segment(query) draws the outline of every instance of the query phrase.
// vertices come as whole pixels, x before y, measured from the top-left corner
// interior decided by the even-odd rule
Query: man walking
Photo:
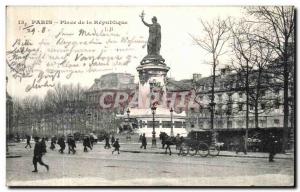
[[[70,154],[71,150],[74,155],[76,152],[75,147],[76,149],[76,145],[75,140],[72,135],[69,135],[67,142],[68,144],[68,154]]]
[[[275,136],[272,132],[270,132],[268,140],[268,144],[269,156],[269,162],[274,162],[274,157],[277,151],[278,143],[278,142]]]
[[[56,138],[54,135],[51,139],[51,144],[50,149],[53,150],[55,149],[56,139]]]
[[[109,139],[109,135],[106,135],[105,138],[105,144],[104,148],[107,149],[111,148],[110,147]],[[113,143],[112,144],[113,146]]]
[[[38,172],[37,165],[37,163],[46,167],[47,171],[49,171],[49,165],[46,164],[42,161],[43,151],[44,150],[41,142],[39,142],[39,138],[37,137],[36,136],[35,141],[34,153],[33,160],[34,170],[31,172]]]
[[[29,146],[31,149],[30,139],[32,138],[28,135],[26,135],[26,141],[27,143],[25,147],[26,148]]]
[[[61,136],[58,140],[58,144],[60,147],[59,151],[61,154],[64,153],[65,147],[66,147],[65,144],[64,136]]]
[[[114,151],[118,151],[118,154],[120,154],[119,150],[120,148],[119,139],[117,138],[113,145],[114,149],[112,152],[113,155]]]
[[[115,141],[115,139],[113,135],[112,134],[111,141],[111,145],[113,145]]]
[[[143,133],[143,135],[141,139],[142,143],[143,144],[139,147],[142,148],[146,149],[147,143],[146,136],[145,138],[145,133]]]

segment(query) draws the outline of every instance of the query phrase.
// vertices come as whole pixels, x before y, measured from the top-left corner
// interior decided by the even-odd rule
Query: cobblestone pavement
[[[50,165],[50,170],[48,173],[43,166],[38,166],[39,173],[32,173],[33,168],[32,159],[33,149],[24,149],[25,143],[19,143],[9,146],[9,154],[13,156],[19,155],[20,157],[6,159],[7,170],[7,185],[12,186],[100,186],[117,186],[121,185],[132,186],[148,186],[146,185],[171,186],[189,185],[200,186],[288,186],[293,185],[294,179],[294,162],[292,154],[286,158],[275,158],[275,162],[269,163],[266,157],[260,158],[250,157],[246,158],[239,156],[229,156],[207,157],[203,158],[194,156],[188,156],[168,155],[152,152],[163,152],[163,149],[139,149],[139,144],[121,144],[121,154],[111,153],[112,149],[104,149],[104,145],[101,143],[95,145],[92,151],[85,153],[83,151],[82,143],[77,143],[77,152],[75,155],[71,154],[59,154],[57,148],[53,151],[49,150],[50,143],[47,143],[48,148],[48,152],[44,157],[44,162]],[[136,151],[142,150],[144,152],[123,152],[127,150]]]

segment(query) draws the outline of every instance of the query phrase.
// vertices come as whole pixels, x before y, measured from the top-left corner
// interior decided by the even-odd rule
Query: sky
[[[241,18],[244,14],[245,10],[241,7],[223,7],[219,6],[211,7],[186,7],[174,6],[128,7],[123,7],[51,7],[45,7],[41,8],[37,7],[30,9],[30,7],[20,7],[13,9],[8,13],[7,22],[6,46],[9,47],[19,35],[17,31],[18,26],[16,20],[24,19],[25,20],[36,19],[63,18],[68,20],[75,19],[99,19],[124,20],[128,22],[127,26],[119,29],[124,33],[136,36],[141,36],[147,42],[148,34],[148,28],[143,25],[139,16],[142,11],[146,12],[145,19],[150,24],[152,16],[156,16],[161,27],[162,38],[161,47],[161,54],[166,61],[164,62],[171,68],[167,76],[178,80],[192,78],[192,73],[199,73],[203,76],[207,76],[211,75],[211,66],[206,63],[211,60],[211,55],[194,43],[189,34],[202,38],[205,34],[203,33],[200,20],[211,22],[218,17],[225,18],[229,16],[233,18]],[[78,75],[74,75],[69,79],[61,79],[59,83],[66,84],[72,83],[76,84],[79,83],[83,86],[88,87],[92,86],[95,78],[99,78],[101,75],[112,72],[125,72],[135,75],[135,81],[138,82],[138,75],[136,68],[141,60],[147,53],[146,47],[137,47],[134,53],[136,59],[131,61],[126,67],[114,67],[113,70],[84,74]],[[31,95],[35,95],[44,96],[49,88],[45,88],[34,90],[29,92],[25,92],[25,88],[31,80],[29,79],[20,82],[12,77],[8,69],[6,74],[9,78],[7,90],[10,95],[22,98]],[[220,67],[225,66],[228,62],[228,57],[220,60]],[[68,26],[71,28],[77,26]],[[37,40],[33,38],[33,41]]]

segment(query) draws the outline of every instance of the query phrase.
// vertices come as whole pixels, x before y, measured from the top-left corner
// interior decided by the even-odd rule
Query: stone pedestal
[[[146,64],[142,64],[137,67],[137,70],[139,74],[139,91],[138,108],[143,109],[150,108],[153,102],[157,101],[158,105],[161,105],[165,103],[166,99],[166,82],[167,72],[169,71],[170,67],[166,66],[166,64],[159,64],[153,60],[151,60],[153,61]],[[151,96],[155,97],[155,101],[151,101]]]

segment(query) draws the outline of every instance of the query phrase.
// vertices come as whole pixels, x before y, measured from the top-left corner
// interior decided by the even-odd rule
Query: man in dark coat
[[[33,160],[34,170],[31,172],[38,172],[37,167],[37,163],[46,167],[47,171],[49,171],[49,165],[45,164],[42,160],[42,155],[43,157],[44,151],[43,153],[44,148],[41,142],[39,142],[39,138],[37,136],[35,139],[36,144],[35,142],[34,153]]]
[[[43,153],[46,153],[47,152],[46,147],[47,149],[45,138],[43,137],[41,141],[42,146],[43,150]]]
[[[25,148],[27,148],[29,146],[31,149],[31,144],[30,143],[31,137],[28,135],[26,135],[26,144]]]
[[[140,147],[141,148],[145,147],[143,148],[146,149],[147,143],[146,136],[145,138],[145,134],[144,132],[141,140],[142,144]]]
[[[237,142],[236,149],[236,154],[240,153],[238,152],[244,152],[242,153],[246,154],[245,143],[245,139],[246,139],[244,135],[240,137],[239,136],[238,144]]]
[[[84,151],[84,152],[88,152],[87,147],[88,147],[92,150],[90,139],[90,137],[89,136],[85,136],[83,141]]]
[[[107,149],[108,148],[109,150],[110,146],[109,139],[109,135],[106,135],[105,138],[105,144],[104,148]],[[112,144],[113,146],[113,143]]]
[[[271,131],[268,138],[267,146],[268,144],[269,158],[269,162],[274,162],[274,157],[277,151],[278,143],[277,139],[273,133]]]
[[[60,147],[59,151],[61,154],[64,153],[65,147],[66,147],[64,138],[62,135],[58,140],[58,144]]]
[[[56,139],[56,138],[54,135],[51,139],[51,144],[50,149],[53,150],[55,149]]]
[[[111,145],[113,145],[115,141],[115,139],[113,135],[112,134],[111,141]]]
[[[75,138],[74,140],[73,136],[69,136],[67,140],[68,146],[68,150],[69,148],[68,152],[70,155],[71,150],[74,155],[76,152],[75,148],[76,148]]]
[[[114,151],[118,151],[118,154],[120,154],[119,150],[120,148],[119,139],[117,138],[113,145],[114,149],[112,152],[113,155]]]

